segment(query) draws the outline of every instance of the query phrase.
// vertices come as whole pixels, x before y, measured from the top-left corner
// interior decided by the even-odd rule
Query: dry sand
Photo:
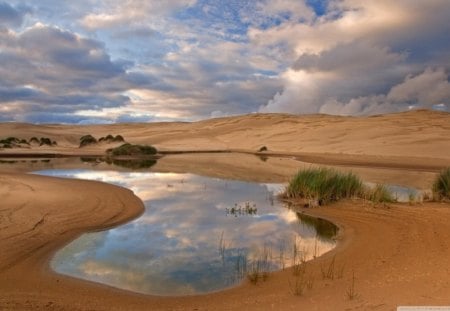
[[[308,279],[314,279],[313,288],[300,297],[292,294],[290,283],[294,280],[290,269],[272,274],[267,281],[256,285],[246,283],[232,289],[208,295],[185,297],[156,297],[140,295],[85,281],[58,275],[50,270],[49,261],[56,250],[82,233],[116,225],[138,216],[142,211],[142,203],[128,190],[100,183],[2,172],[0,176],[0,298],[0,309],[85,310],[341,310],[395,310],[396,305],[450,305],[450,255],[449,204],[433,203],[376,207],[360,201],[339,203],[328,207],[308,210],[304,212],[332,220],[341,227],[337,247],[331,252],[307,264]],[[23,137],[49,136],[58,141],[57,152],[75,154],[80,151],[76,147],[78,137],[87,133],[103,136],[109,133],[122,135],[132,143],[153,143],[166,150],[205,149],[243,149],[250,151],[265,145],[272,151],[283,153],[319,153],[337,160],[344,165],[349,158],[357,162],[362,173],[370,171],[370,165],[387,166],[386,173],[401,179],[402,172],[408,172],[417,165],[414,175],[425,169],[430,180],[436,169],[450,164],[450,116],[444,113],[420,111],[369,118],[349,118],[322,116],[298,117],[283,115],[255,115],[185,124],[91,126],[82,128],[73,126],[35,126],[20,124],[0,124],[0,137],[11,136]],[[218,169],[211,171],[205,163],[209,158],[205,155],[164,157],[158,164],[161,171],[184,171],[240,177],[246,174],[259,174],[260,178],[270,180],[277,171],[277,163],[270,159],[268,169],[262,172],[251,156],[218,156],[213,164]],[[343,275],[332,280],[322,278],[320,269],[327,269],[334,257],[336,274],[343,267]],[[283,179],[289,175],[290,167],[297,168],[298,162],[287,161],[276,178]],[[349,300],[347,292],[351,285],[354,272],[356,298]],[[22,152],[55,151],[51,148],[33,148]],[[100,153],[108,146],[98,146],[85,152]],[[408,167],[392,169],[399,160]],[[383,171],[378,170],[378,178],[383,179]]]

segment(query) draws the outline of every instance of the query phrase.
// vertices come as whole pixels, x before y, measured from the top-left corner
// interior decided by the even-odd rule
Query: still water
[[[285,207],[275,197],[283,186],[278,184],[264,184],[218,179],[189,174],[79,170],[44,170],[37,174],[104,181],[129,188],[146,204],[145,213],[137,219],[113,229],[83,235],[59,251],[51,262],[52,268],[60,273],[110,285],[116,287],[141,293],[157,295],[188,295],[217,291],[237,284],[249,273],[255,269],[271,271],[285,268],[300,260],[307,260],[331,250],[335,245],[333,238],[337,229],[333,224],[297,213]]]

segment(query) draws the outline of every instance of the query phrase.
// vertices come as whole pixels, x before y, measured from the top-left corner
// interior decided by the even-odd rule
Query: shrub
[[[53,145],[51,140],[48,138],[42,137],[40,140],[39,146],[41,146],[46,145],[51,146]]]
[[[268,148],[265,146],[261,146],[263,147],[259,148],[258,152],[261,152],[268,151]]]
[[[362,182],[357,176],[352,173],[340,173],[332,169],[326,168],[310,168],[298,172],[290,182],[285,191],[284,196],[288,198],[301,198],[315,201],[320,205],[322,205],[332,201],[336,201],[344,198],[348,198],[360,195],[363,191],[363,186]]]
[[[116,135],[116,137],[114,137],[113,141],[116,142],[123,142],[125,141],[123,136],[119,135]]]
[[[31,143],[38,144],[40,143],[39,139],[36,137],[32,137],[29,142]]]
[[[150,155],[154,155],[158,152],[156,148],[152,146],[140,145],[134,145],[127,143],[118,147],[110,149],[107,152],[113,156],[129,156]]]
[[[450,167],[448,167],[440,172],[440,173],[436,178],[433,184],[433,195],[434,199],[439,200],[450,200]]]
[[[85,135],[80,138],[80,143],[79,148],[84,147],[88,145],[95,144],[97,143],[97,139],[91,135]]]

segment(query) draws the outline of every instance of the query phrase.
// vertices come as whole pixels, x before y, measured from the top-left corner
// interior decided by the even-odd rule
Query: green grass
[[[374,203],[391,203],[396,202],[396,200],[393,196],[391,192],[388,190],[386,186],[381,184],[376,184],[375,188],[367,190],[366,193],[367,199]]]
[[[290,182],[285,191],[284,197],[289,198],[301,198],[316,201],[318,205],[323,205],[333,201],[337,201],[341,199],[360,196],[363,192],[363,184],[360,178],[352,173],[341,173],[329,168],[310,168],[298,172]]]
[[[440,173],[436,178],[433,184],[433,193],[434,199],[439,200],[450,200],[450,167],[448,167],[440,172]]]

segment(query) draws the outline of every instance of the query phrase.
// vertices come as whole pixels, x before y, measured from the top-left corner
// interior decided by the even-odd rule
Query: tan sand
[[[450,305],[450,232],[448,225],[450,204],[433,203],[376,207],[363,202],[343,202],[328,207],[308,210],[304,212],[332,220],[342,227],[337,249],[307,264],[307,277],[313,280],[313,288],[300,297],[292,294],[293,275],[290,269],[272,274],[267,281],[256,285],[246,283],[232,289],[208,295],[185,297],[157,297],[140,295],[85,281],[59,275],[50,270],[49,261],[55,251],[82,233],[116,225],[138,216],[142,210],[142,204],[129,190],[99,183],[2,172],[0,178],[0,310],[268,310],[395,310],[396,305]],[[190,124],[186,123],[142,125],[123,124],[119,125],[78,127],[74,126],[35,126],[24,124],[0,124],[0,137],[13,136],[19,137],[46,136],[58,141],[59,146],[55,148],[14,149],[13,152],[54,152],[80,155],[77,145],[79,136],[90,133],[98,137],[110,134],[121,134],[132,143],[149,143],[166,150],[238,149],[252,152],[262,145],[277,153],[294,154],[340,165],[339,169],[352,169],[380,181],[422,179],[416,184],[425,187],[438,168],[450,164],[450,114],[426,111],[415,112],[367,118],[350,118],[323,116],[256,115],[219,119]],[[275,181],[285,180],[301,163],[292,159],[269,158],[267,168],[262,172],[254,156],[216,156],[211,164],[206,155],[178,155],[164,158],[157,164],[160,171],[185,171],[235,178],[259,174],[258,180]],[[332,280],[322,279],[321,270],[328,268],[335,257],[335,272],[343,270],[342,276]],[[101,145],[91,148],[83,149],[82,153],[100,154],[109,146]],[[347,292],[351,286],[354,272],[356,298],[349,300]],[[386,167],[373,171],[371,166]],[[358,164],[357,168],[346,167],[354,163]]]

